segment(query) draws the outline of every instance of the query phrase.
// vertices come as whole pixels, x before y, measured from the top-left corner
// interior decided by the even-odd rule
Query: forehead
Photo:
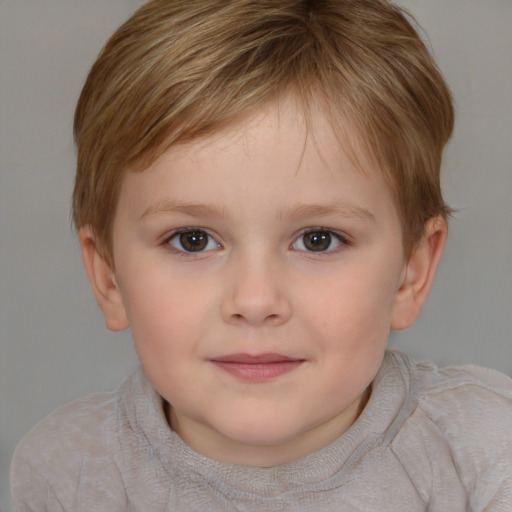
[[[140,172],[128,172],[124,179],[121,192],[121,203],[138,201],[142,198],[154,205],[169,199],[170,194],[174,200],[212,202],[229,205],[237,198],[245,197],[248,202],[261,201],[268,204],[272,199],[283,201],[292,209],[293,201],[318,205],[340,201],[352,204],[351,198],[357,189],[364,192],[366,200],[376,204],[382,200],[389,201],[389,193],[381,172],[362,148],[356,129],[348,121],[335,130],[330,116],[320,108],[304,111],[291,95],[267,104],[259,111],[238,120],[215,134],[171,147],[146,169]]]

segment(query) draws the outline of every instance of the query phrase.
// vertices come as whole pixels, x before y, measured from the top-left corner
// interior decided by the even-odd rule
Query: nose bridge
[[[290,315],[291,307],[285,292],[284,277],[284,271],[277,256],[271,256],[262,252],[252,251],[247,253],[234,256],[229,268],[229,278],[230,284],[228,292],[224,298],[222,308],[223,315],[226,321],[254,325],[260,325],[265,324],[278,325],[287,321]]]

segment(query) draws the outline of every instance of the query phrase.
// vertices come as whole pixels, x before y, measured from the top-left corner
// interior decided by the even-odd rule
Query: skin
[[[86,226],[79,232],[85,266],[108,327],[114,331],[130,327],[141,364],[151,383],[169,404],[168,417],[171,426],[196,452],[224,462],[269,467],[305,456],[333,442],[353,424],[368,398],[370,386],[382,360],[390,329],[404,329],[416,319],[429,291],[446,236],[446,223],[434,218],[426,225],[425,234],[409,261],[404,261],[400,220],[387,187],[377,167],[361,154],[364,172],[356,169],[332,131],[326,116],[317,112],[312,127],[316,144],[312,142],[292,98],[287,98],[213,136],[170,149],[142,173],[127,172],[123,182],[113,230],[114,270],[101,258],[92,229]],[[216,360],[234,354],[256,355],[279,354],[294,361],[291,369],[276,374],[256,373],[248,379],[225,370]],[[206,240],[200,251],[187,252],[182,244],[192,227]],[[305,231],[328,241],[317,251],[311,250]]]

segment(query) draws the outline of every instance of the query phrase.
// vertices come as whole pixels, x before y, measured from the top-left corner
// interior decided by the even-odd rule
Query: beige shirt
[[[274,468],[256,468],[227,464],[206,458],[194,452],[168,427],[163,413],[162,400],[139,370],[127,379],[116,392],[92,395],[56,410],[30,431],[17,447],[12,466],[13,503],[16,511],[87,511],[102,512],[131,511],[149,512],[164,511],[256,511],[431,512],[512,512],[512,379],[491,370],[470,366],[439,369],[429,363],[416,363],[403,354],[388,352],[373,384],[371,397],[365,409],[353,426],[334,443],[305,458]]]

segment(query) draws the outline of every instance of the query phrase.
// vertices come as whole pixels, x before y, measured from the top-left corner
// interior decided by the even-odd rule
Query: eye
[[[215,250],[220,248],[220,245],[207,233],[203,230],[199,229],[186,229],[174,233],[167,241],[170,246],[179,251],[186,252],[201,252]]]
[[[332,251],[343,245],[347,245],[348,241],[345,237],[340,234],[328,230],[316,229],[304,233],[296,240],[292,246],[293,249],[302,251],[317,252],[327,252]]]

